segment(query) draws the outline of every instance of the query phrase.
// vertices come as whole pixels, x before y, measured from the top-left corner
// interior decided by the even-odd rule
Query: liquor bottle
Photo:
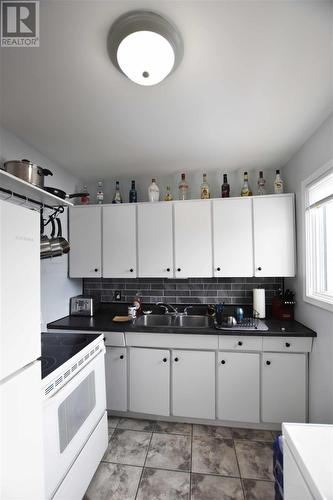
[[[203,181],[201,185],[201,199],[209,199],[210,197],[210,187],[207,181],[207,174],[203,174]]]
[[[122,198],[119,186],[119,181],[116,181],[116,186],[114,195],[112,201],[113,204],[121,204],[122,202]]]
[[[224,198],[230,197],[230,186],[228,183],[227,178],[227,174],[223,174],[223,183],[221,187],[221,197]]]
[[[87,189],[87,185],[83,186],[83,192],[88,194],[81,196],[80,200],[81,202],[81,204],[85,205],[89,204],[90,199],[89,196]]]
[[[148,189],[148,198],[150,202],[155,202],[159,201],[160,191],[155,178],[153,178],[151,183]]]
[[[166,192],[164,198],[165,201],[172,201],[173,199],[173,197],[171,191],[170,186],[167,186],[166,188]]]
[[[276,175],[274,183],[274,193],[277,194],[282,194],[284,191],[283,181],[280,176],[280,170],[276,170]]]
[[[252,192],[249,186],[248,175],[248,173],[246,172],[244,172],[244,180],[243,185],[241,191],[241,196],[252,196]]]
[[[133,203],[137,202],[137,191],[135,185],[135,180],[132,180],[131,183],[131,188],[129,192],[129,203]]]
[[[99,204],[103,204],[104,198],[103,186],[102,181],[98,181],[98,184],[96,196],[96,203]]]
[[[263,171],[260,171],[259,174],[258,183],[257,181],[258,187],[257,195],[265,195],[266,193],[266,181],[263,176]]]
[[[185,173],[182,173],[181,176],[181,180],[178,186],[179,188],[179,199],[182,200],[186,200],[188,196],[188,190],[189,186],[185,179]]]

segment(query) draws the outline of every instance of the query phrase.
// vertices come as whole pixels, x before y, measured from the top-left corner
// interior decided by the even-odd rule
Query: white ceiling
[[[129,1],[45,1],[41,2],[40,48],[2,48],[2,120],[4,125],[43,153],[81,178],[90,179],[113,177],[117,175],[154,174],[199,170],[269,168],[283,165],[333,109],[332,2],[319,0],[263,1]],[[185,52],[183,60],[176,72],[159,85],[152,87],[140,87],[129,81],[112,66],[106,51],[106,39],[109,27],[120,14],[134,8],[150,8],[172,19],[183,35]]]

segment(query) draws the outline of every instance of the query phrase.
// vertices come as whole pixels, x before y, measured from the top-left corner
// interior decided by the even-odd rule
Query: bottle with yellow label
[[[207,174],[203,174],[203,181],[201,185],[201,199],[209,199],[210,197],[210,187],[207,181]]]
[[[248,173],[246,172],[244,172],[244,178],[243,185],[241,191],[241,196],[252,196],[252,192],[249,185],[248,177]]]

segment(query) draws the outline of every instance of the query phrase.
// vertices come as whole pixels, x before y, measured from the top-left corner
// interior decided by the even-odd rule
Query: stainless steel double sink
[[[149,327],[159,327],[182,328],[207,328],[212,326],[210,322],[210,318],[206,316],[196,315],[173,315],[169,314],[161,315],[155,315],[144,315],[140,317],[136,320],[136,326]]]

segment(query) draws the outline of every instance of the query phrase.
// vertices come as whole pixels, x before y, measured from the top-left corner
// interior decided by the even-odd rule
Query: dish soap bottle
[[[277,194],[281,194],[284,192],[283,181],[280,176],[280,170],[276,170],[276,175],[274,183],[274,193]]]
[[[112,200],[112,204],[121,204],[122,202],[122,198],[119,186],[119,181],[116,181],[116,186],[114,195]]]
[[[155,202],[159,201],[160,191],[155,178],[153,178],[151,183],[148,189],[148,198],[150,202]]]
[[[263,176],[263,171],[260,171],[259,173],[258,186],[258,190],[257,194],[260,195],[265,195],[266,193],[266,189],[265,184],[266,186],[266,181]]]
[[[103,204],[104,199],[104,195],[102,181],[98,181],[98,186],[96,196],[96,203],[99,204]]]
[[[207,174],[203,174],[203,181],[201,185],[201,199],[209,199],[210,197],[210,187],[207,181]]]

